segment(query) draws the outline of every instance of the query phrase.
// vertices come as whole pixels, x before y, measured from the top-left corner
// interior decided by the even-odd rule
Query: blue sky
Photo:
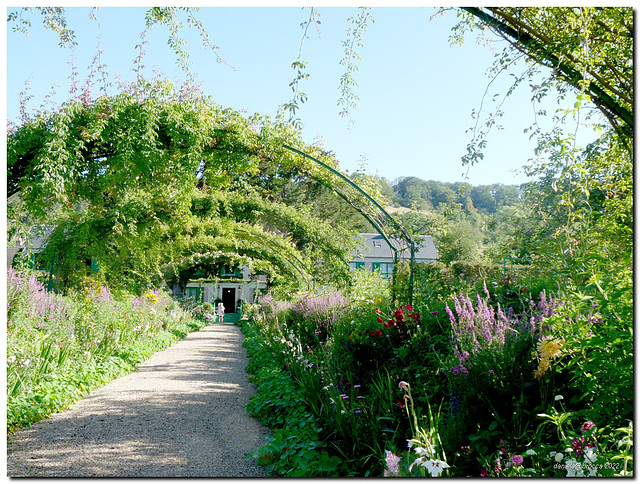
[[[359,11],[355,8],[320,7],[320,37],[313,27],[304,43],[302,58],[307,61],[310,78],[299,85],[309,98],[297,114],[303,124],[303,137],[310,143],[322,138],[324,149],[336,152],[343,169],[356,170],[365,156],[367,172],[393,180],[402,176],[416,176],[423,179],[479,185],[495,183],[518,184],[528,180],[519,170],[532,157],[534,145],[522,131],[532,123],[532,110],[526,85],[504,104],[503,130],[493,130],[482,163],[467,170],[459,161],[471,139],[472,111],[478,110],[489,81],[485,71],[492,65],[493,52],[470,37],[463,46],[449,46],[450,29],[456,22],[455,11],[431,21],[433,7],[374,7],[371,12],[375,21],[364,34],[356,90],[360,100],[351,125],[338,115],[339,80],[345,69],[338,62],[343,58],[348,18]],[[301,23],[308,19],[309,10],[298,7],[201,7],[198,15],[223,58],[236,69],[215,61],[215,55],[203,48],[195,30],[186,28],[183,33],[203,90],[223,106],[274,116],[279,106],[292,98],[289,84],[295,77],[291,65],[298,55],[302,34]],[[25,80],[29,79],[32,108],[38,108],[55,83],[58,103],[68,97],[71,51],[58,47],[57,35],[42,28],[39,14],[33,13],[30,35],[7,32],[7,119],[18,119],[18,93],[24,90]],[[144,25],[145,8],[103,7],[97,13],[102,29],[88,16],[89,8],[68,8],[69,28],[76,30],[78,45],[73,55],[82,79],[97,51],[98,35],[102,33],[103,60],[111,77],[133,80],[133,61]],[[168,30],[155,25],[149,36],[145,63],[150,77],[155,67],[171,78],[185,79],[166,43]],[[507,89],[508,77],[494,84],[492,93]],[[484,107],[486,113],[496,110],[489,94]],[[552,112],[558,107],[554,98],[547,108]],[[495,47],[500,51],[503,45],[497,40]]]

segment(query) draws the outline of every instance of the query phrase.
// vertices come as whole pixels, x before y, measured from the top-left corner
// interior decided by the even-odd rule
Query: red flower
[[[389,328],[390,327],[394,326],[395,323],[396,322],[390,319],[387,323],[384,323],[385,327]]]
[[[382,330],[378,330],[374,332],[370,332],[369,335],[372,337],[378,337],[383,334]]]
[[[403,313],[402,309],[397,309],[394,313],[395,318],[398,323],[402,323],[403,321]]]
[[[377,319],[380,324],[386,324],[382,318],[378,317]]]

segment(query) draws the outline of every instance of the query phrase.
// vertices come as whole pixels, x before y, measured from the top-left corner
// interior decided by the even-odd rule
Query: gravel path
[[[245,455],[265,444],[270,431],[249,415],[244,408],[255,389],[244,370],[248,362],[241,331],[233,322],[210,325],[151,357],[135,372],[115,380],[76,403],[74,407],[35,424],[28,430],[18,431],[8,439],[7,474],[12,477],[266,477],[265,469]]]

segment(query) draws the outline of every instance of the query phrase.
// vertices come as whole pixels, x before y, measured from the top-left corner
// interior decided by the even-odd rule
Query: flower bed
[[[66,297],[48,292],[33,274],[9,269],[7,284],[7,424],[9,432],[42,419],[69,406],[92,390],[132,370],[154,353],[168,347],[189,332],[201,329],[205,322],[193,318],[190,312],[182,309],[178,303],[159,291],[149,291],[141,297],[129,297],[125,300],[115,300],[106,286],[94,279],[85,278],[78,292]]]

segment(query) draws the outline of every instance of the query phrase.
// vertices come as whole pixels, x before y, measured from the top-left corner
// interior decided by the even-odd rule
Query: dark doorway
[[[225,308],[225,313],[235,313],[235,307],[236,295],[235,297],[236,292],[235,288],[223,288],[222,295],[222,302]]]

